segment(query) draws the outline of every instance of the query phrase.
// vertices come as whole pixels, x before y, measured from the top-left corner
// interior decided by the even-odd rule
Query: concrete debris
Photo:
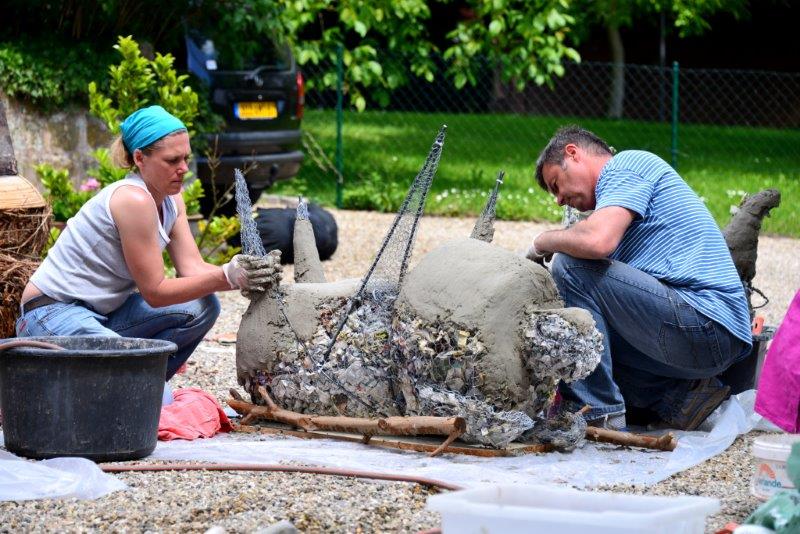
[[[322,360],[335,327],[346,307],[345,299],[338,300],[336,306],[320,310],[320,325],[310,340],[287,347],[269,373],[259,370],[257,383],[267,385],[275,401],[285,408],[303,413],[360,417],[411,415],[459,416],[465,418],[467,429],[461,440],[502,449],[535,427],[534,417],[541,416],[552,401],[558,379],[571,381],[586,376],[598,362],[602,346],[599,333],[586,337],[573,325],[555,313],[530,313],[525,330],[526,347],[524,353],[527,367],[534,378],[528,412],[498,409],[482,394],[483,378],[479,365],[487,350],[477,331],[448,321],[426,322],[409,312],[396,312],[393,307],[396,295],[383,288],[379,302],[370,298],[362,302],[349,316],[327,360]],[[542,435],[548,442],[565,449],[576,446],[582,438],[575,421],[565,419],[548,424]]]
[[[533,386],[533,413],[537,414],[548,409],[557,385],[559,381],[572,382],[589,375],[599,363],[603,348],[602,335],[594,328],[585,333],[580,331],[575,324],[567,321],[558,313],[530,313],[523,332],[527,342],[523,347],[523,357],[526,367],[537,380]]]

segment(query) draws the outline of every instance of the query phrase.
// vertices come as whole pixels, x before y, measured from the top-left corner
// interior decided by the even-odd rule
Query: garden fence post
[[[336,147],[335,162],[338,173],[336,188],[336,204],[337,208],[341,209],[343,205],[343,185],[344,167],[343,144],[342,129],[343,131],[343,80],[344,76],[343,55],[343,45],[339,44],[337,48],[337,90],[336,113]]]
[[[679,109],[679,65],[676,60],[673,64],[672,118],[671,141],[671,160],[672,166],[677,172],[678,166],[678,131]]]

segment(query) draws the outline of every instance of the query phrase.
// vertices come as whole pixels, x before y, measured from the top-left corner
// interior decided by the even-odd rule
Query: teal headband
[[[169,134],[179,130],[186,130],[185,125],[177,118],[166,111],[163,107],[155,105],[137,110],[124,120],[120,127],[123,142],[127,150],[132,154],[135,150],[144,148],[150,145]]]

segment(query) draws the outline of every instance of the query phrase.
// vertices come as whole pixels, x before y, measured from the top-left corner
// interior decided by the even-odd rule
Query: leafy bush
[[[82,102],[87,92],[87,84],[93,79],[99,79],[103,77],[106,66],[111,60],[111,54],[98,51],[85,43],[62,43],[51,40],[34,40],[0,43],[0,86],[7,95],[25,101],[46,112],[63,108],[66,104]]]
[[[193,123],[198,114],[198,94],[185,83],[189,75],[178,75],[173,67],[174,57],[170,54],[157,53],[152,61],[143,57],[138,43],[130,36],[124,37],[120,36],[117,43],[114,47],[122,57],[120,64],[109,67],[109,96],[105,95],[94,81],[88,84],[90,109],[91,113],[101,119],[112,133],[117,134],[124,118],[143,106],[158,104],[181,120],[186,126],[189,133],[193,134]]]
[[[199,180],[193,180],[189,185],[184,185],[183,192],[183,199],[185,203],[187,215],[195,215],[200,213],[200,199],[205,196],[203,186]]]
[[[54,219],[60,222],[65,222],[78,212],[81,206],[93,196],[100,186],[96,180],[90,179],[86,181],[76,190],[67,169],[56,169],[48,164],[41,164],[34,167],[42,184],[46,190],[45,197],[52,207]]]
[[[403,202],[406,192],[397,182],[388,179],[378,172],[372,172],[365,179],[349,186],[344,192],[342,200],[344,209],[373,210],[388,212],[397,211]]]

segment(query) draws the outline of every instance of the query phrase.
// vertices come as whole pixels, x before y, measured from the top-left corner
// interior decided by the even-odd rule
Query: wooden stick
[[[617,431],[595,427],[587,427],[585,434],[586,438],[594,441],[601,442],[612,443],[625,446],[633,446],[667,451],[671,451],[675,449],[677,445],[677,441],[673,434],[669,433],[656,437]]]
[[[447,446],[451,444],[458,437],[463,434],[464,430],[462,429],[455,429],[439,447],[429,454],[429,457],[435,457],[447,448]]]
[[[301,428],[307,431],[322,430],[358,433],[363,436],[384,435],[424,435],[428,434],[449,436],[456,432],[460,435],[466,430],[465,420],[460,417],[447,418],[422,416],[377,418],[373,419],[341,416],[319,416],[302,414],[278,407],[263,386],[259,386],[258,391],[267,405],[259,406],[233,398],[227,401],[228,405],[246,418],[248,423],[257,418],[280,422]]]

